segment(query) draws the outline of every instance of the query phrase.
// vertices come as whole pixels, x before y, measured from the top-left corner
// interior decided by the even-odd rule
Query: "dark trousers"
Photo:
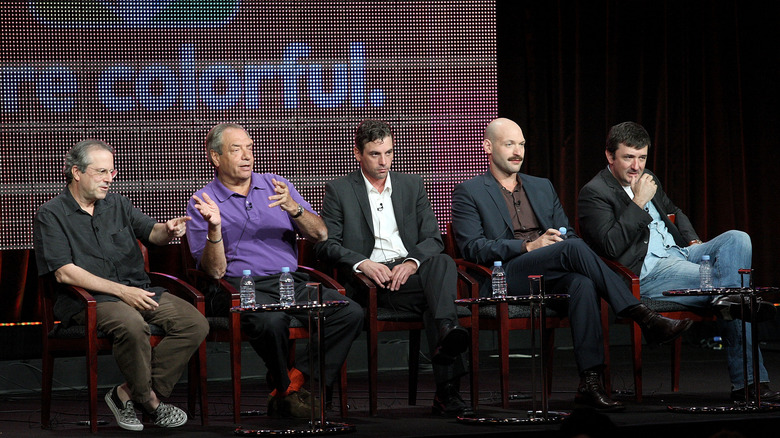
[[[603,335],[601,325],[600,298],[605,299],[617,315],[634,305],[639,304],[621,278],[607,267],[583,240],[576,238],[569,239],[529,252],[514,258],[506,263],[505,268],[508,284],[508,294],[513,295],[528,295],[530,291],[528,275],[544,275],[547,293],[565,293],[570,295],[568,310],[576,360],[580,372],[604,365]]]
[[[431,257],[419,266],[418,271],[408,279],[406,283],[397,291],[392,291],[385,289],[378,289],[378,302],[381,307],[422,314],[431,357],[439,341],[439,326],[436,321],[448,320],[457,324],[457,308],[455,302],[457,295],[457,270],[454,262],[448,255],[440,254]],[[466,374],[465,361],[462,354],[452,365],[445,366],[433,364],[433,369],[436,383],[440,384]]]
[[[290,383],[287,368],[289,353],[289,328],[292,318],[299,319],[306,327],[308,323],[308,311],[291,314],[284,312],[259,312],[242,314],[241,321],[242,330],[250,336],[250,344],[263,360],[268,370],[273,387],[281,391],[286,391]],[[323,301],[342,300],[349,301],[349,305],[325,310],[324,315],[324,327],[325,381],[330,387],[338,378],[340,369],[346,358],[353,341],[358,337],[363,325],[363,310],[358,304],[333,289],[323,289]],[[278,275],[255,277],[256,295],[256,304],[271,304],[279,302]],[[307,291],[305,286],[307,279],[305,275],[293,273],[295,280],[295,296],[296,302],[308,301]],[[308,364],[308,353],[297,359],[295,366],[306,375],[319,377],[318,363]],[[226,278],[237,289],[241,278]],[[318,345],[307,345],[313,349],[316,357]]]

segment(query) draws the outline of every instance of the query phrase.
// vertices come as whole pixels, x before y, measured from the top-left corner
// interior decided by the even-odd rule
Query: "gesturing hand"
[[[221,219],[219,207],[210,197],[207,193],[202,192],[203,199],[200,199],[197,195],[193,194],[192,198],[196,201],[194,206],[208,223],[215,226],[221,224]]]
[[[170,220],[166,222],[166,228],[169,236],[176,238],[182,237],[186,232],[186,222],[192,219],[188,216],[182,216]]]
[[[286,212],[289,214],[294,214],[298,209],[298,204],[290,195],[289,188],[285,183],[278,181],[274,178],[272,180],[274,187],[274,191],[277,195],[272,195],[267,198],[271,201],[275,201],[268,205],[271,208],[279,206]]]

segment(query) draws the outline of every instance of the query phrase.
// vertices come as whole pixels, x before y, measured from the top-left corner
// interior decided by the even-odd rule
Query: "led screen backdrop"
[[[119,173],[112,187],[132,199],[139,208],[161,221],[184,213],[188,197],[214,177],[203,148],[204,136],[215,123],[229,121],[244,124],[255,141],[256,171],[277,173],[288,178],[319,211],[324,183],[357,168],[351,149],[354,130],[360,120],[370,117],[388,120],[396,132],[395,170],[422,174],[440,222],[448,220],[452,185],[484,169],[485,157],[480,147],[482,128],[497,112],[496,75],[495,2],[485,1],[379,2],[276,1],[216,1],[200,2],[180,1],[29,1],[2,5],[0,69],[0,249],[31,248],[31,226],[35,208],[64,189],[63,156],[70,146],[85,138],[102,138],[116,148],[115,164]]]

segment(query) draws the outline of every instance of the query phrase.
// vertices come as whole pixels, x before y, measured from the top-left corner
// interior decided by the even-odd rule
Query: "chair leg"
[[[200,397],[201,419],[201,423],[204,427],[208,425],[208,406],[207,373],[207,367],[206,342],[204,340],[198,350],[198,372],[197,370],[198,383],[197,381]]]
[[[631,326],[632,346],[633,360],[634,382],[635,390],[635,399],[638,403],[642,401],[642,337],[641,330],[637,323],[632,323]]]
[[[410,330],[409,337],[409,366],[408,389],[408,404],[415,407],[417,399],[417,391],[419,372],[419,360],[421,340],[421,330]]]
[[[500,380],[501,392],[502,408],[509,409],[509,340],[508,317],[508,308],[506,303],[497,305],[499,325],[498,334],[500,369]]]
[[[470,388],[471,404],[474,411],[478,411],[479,401],[479,331],[477,327],[472,327],[471,332],[471,341],[470,350],[471,354],[470,367],[470,377],[471,375]]]
[[[52,392],[53,374],[53,358],[44,346],[44,351],[42,359],[42,386],[41,397],[42,401],[41,414],[41,423],[43,428],[50,429],[51,426],[50,419]]]
[[[555,329],[545,329],[545,344],[543,353],[545,357],[544,363],[545,367],[547,394],[548,399],[551,397],[552,391],[553,360],[554,346],[555,338],[554,340]]]
[[[378,367],[377,348],[378,336],[375,328],[369,327],[367,335],[368,364],[369,380],[369,414],[374,417],[377,413],[377,399],[378,395],[377,380]]]
[[[672,392],[679,392],[680,374],[681,352],[682,337],[678,337],[673,343],[671,347],[671,359],[672,363],[671,370]]]
[[[339,393],[340,399],[340,409],[342,418],[346,418],[348,415],[348,410],[347,387],[347,380],[346,361],[341,368],[339,383],[340,387]]]
[[[88,347],[86,358],[89,401],[89,408],[90,430],[93,434],[97,432],[97,401],[98,397],[97,390],[97,352],[96,346],[91,352]]]
[[[231,336],[230,347],[231,378],[232,382],[233,404],[233,419],[234,423],[239,424],[241,421],[241,346],[240,335],[235,336]]]
[[[605,363],[604,371],[603,371],[605,391],[608,395],[612,393],[611,382],[610,350],[609,323],[609,310],[607,302],[602,299],[601,302],[601,309],[602,327],[604,351]]]

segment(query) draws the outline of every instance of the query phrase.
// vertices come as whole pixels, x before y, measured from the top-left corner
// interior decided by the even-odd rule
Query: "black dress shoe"
[[[712,307],[716,314],[726,321],[738,319],[743,319],[748,322],[761,322],[774,319],[776,312],[776,308],[771,303],[764,301],[759,297],[757,299],[757,308],[755,311],[755,319],[751,318],[749,306],[749,301],[747,297],[745,303],[746,313],[743,318],[739,295],[727,295],[718,298],[713,302]]]
[[[455,361],[456,357],[467,350],[469,343],[469,334],[466,329],[458,325],[450,323],[444,323],[440,328],[440,332],[439,343],[433,354],[432,363],[439,365],[450,365]]]
[[[759,386],[761,401],[772,402],[780,401],[780,392],[774,391],[769,387],[767,383],[760,383]],[[744,388],[732,391],[730,397],[732,401],[741,402],[745,402],[745,395]],[[755,384],[749,384],[748,390],[750,401],[755,401],[756,397]]]
[[[438,386],[433,403],[432,412],[433,415],[448,417],[462,417],[473,416],[474,412],[471,408],[462,398],[459,393],[458,384],[449,382]]]
[[[689,329],[693,322],[689,319],[677,320],[664,317],[643,304],[639,304],[628,308],[628,316],[635,321],[641,328],[646,341],[649,345],[664,344],[670,342],[680,336],[684,332]]]
[[[610,399],[603,387],[600,374],[595,371],[586,371],[582,373],[581,380],[575,398],[575,404],[590,407],[599,411],[612,412],[621,411],[625,409],[623,403]]]

